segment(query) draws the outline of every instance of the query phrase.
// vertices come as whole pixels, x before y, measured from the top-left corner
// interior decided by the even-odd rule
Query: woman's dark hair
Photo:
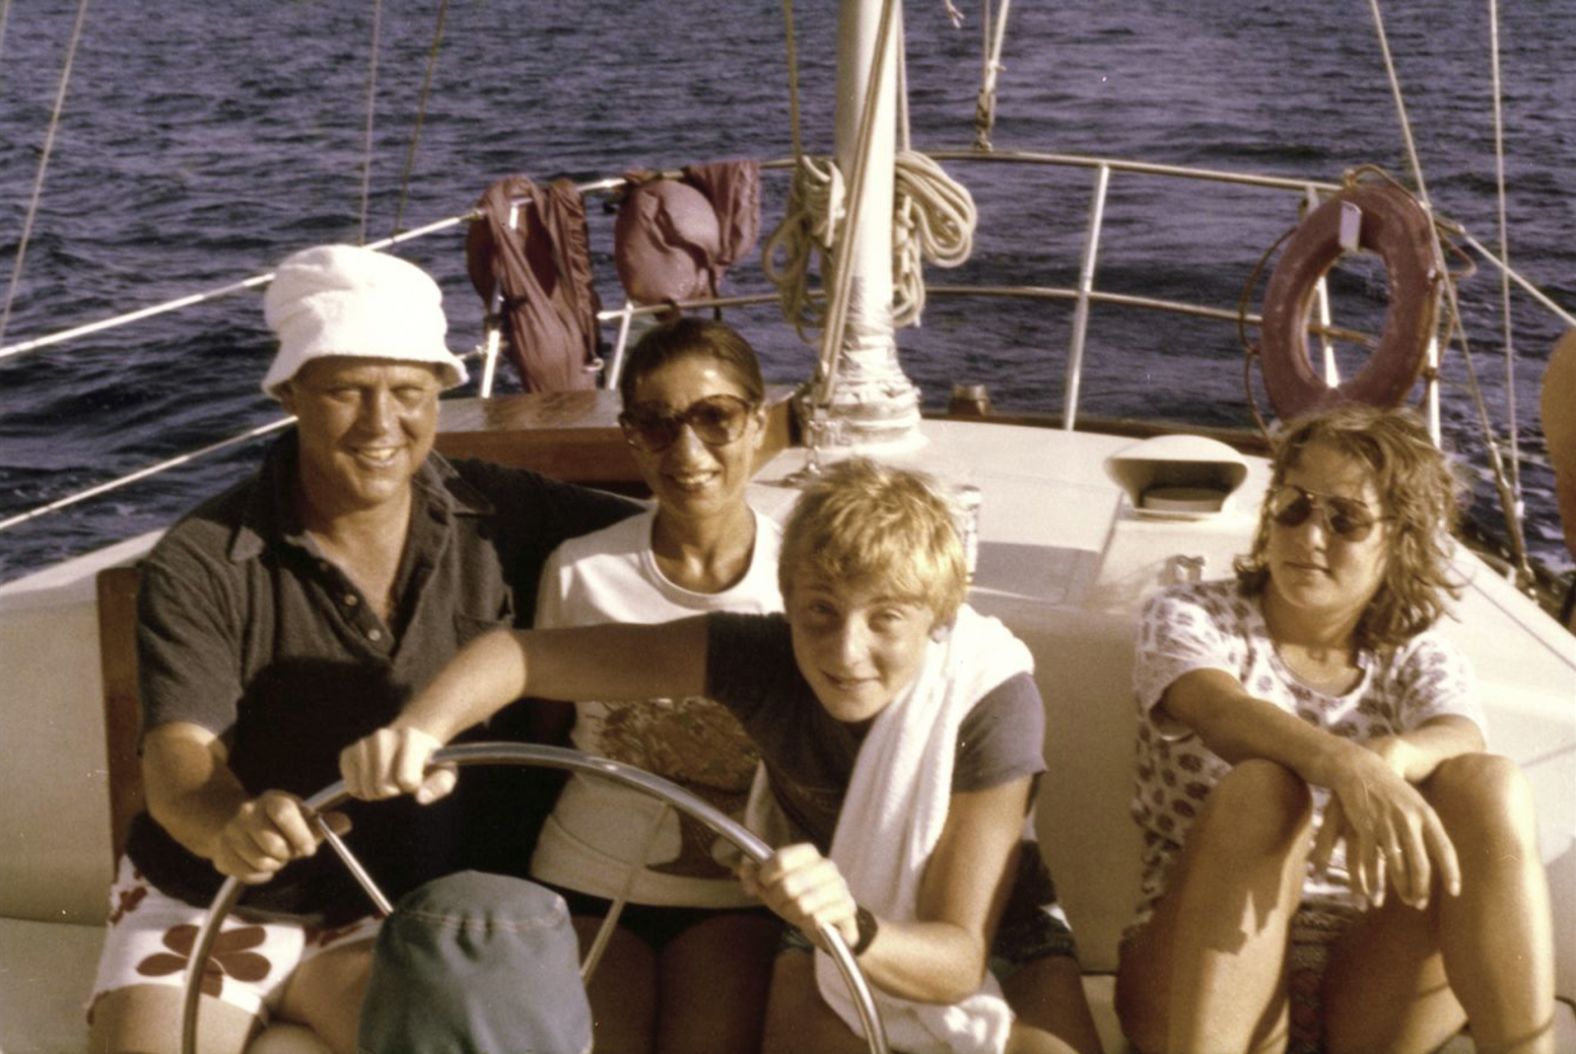
[[[715,361],[723,366],[753,404],[763,402],[765,385],[756,353],[747,340],[733,328],[721,322],[697,318],[685,317],[659,324],[645,332],[630,350],[619,380],[619,390],[622,402],[627,407],[632,403],[636,386],[643,377],[670,363],[692,357]]]
[[[1451,535],[1458,516],[1458,488],[1445,455],[1435,446],[1422,422],[1411,411],[1348,406],[1293,420],[1276,442],[1272,465],[1271,490],[1280,485],[1308,446],[1321,445],[1366,466],[1383,506],[1387,552],[1381,585],[1357,624],[1358,645],[1370,648],[1397,647],[1435,622],[1444,611],[1446,599],[1460,596],[1460,585],[1450,571]],[[1271,526],[1267,505],[1261,511],[1252,550],[1233,564],[1244,594],[1261,594],[1269,576],[1266,554]]]

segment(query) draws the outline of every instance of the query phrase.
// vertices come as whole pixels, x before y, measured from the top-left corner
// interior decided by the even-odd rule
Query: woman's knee
[[[1536,844],[1536,819],[1532,791],[1525,776],[1514,762],[1500,755],[1473,753],[1450,758],[1440,764],[1424,785],[1423,791],[1453,839],[1463,838],[1490,841],[1502,847],[1508,843],[1530,848]]]
[[[1310,827],[1312,816],[1312,796],[1307,784],[1291,770],[1278,763],[1260,759],[1249,759],[1238,764],[1219,781],[1211,793],[1207,811],[1189,840],[1201,835],[1235,851],[1278,851],[1301,843]]]

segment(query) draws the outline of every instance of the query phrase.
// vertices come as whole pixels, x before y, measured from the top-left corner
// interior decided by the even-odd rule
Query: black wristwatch
[[[872,943],[878,933],[878,924],[876,918],[869,910],[862,906],[856,906],[856,913],[855,918],[857,935],[857,939],[850,949],[851,954],[855,957],[862,955]]]

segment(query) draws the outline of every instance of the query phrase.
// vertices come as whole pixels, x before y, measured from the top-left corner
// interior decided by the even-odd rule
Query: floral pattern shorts
[[[339,946],[375,938],[382,920],[370,916],[336,928],[318,928],[285,917],[251,918],[243,912],[232,912],[223,922],[202,975],[202,991],[266,1021],[292,972],[315,956]],[[89,1022],[98,999],[110,991],[137,985],[159,985],[181,988],[200,927],[207,916],[207,907],[195,907],[160,892],[123,857],[110,892],[108,929],[88,1010]]]

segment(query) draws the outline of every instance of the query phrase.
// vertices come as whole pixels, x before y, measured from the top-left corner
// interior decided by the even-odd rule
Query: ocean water
[[[192,0],[123,0],[91,6],[5,343],[264,272],[294,248],[359,237],[372,4],[319,0],[262,5]],[[492,180],[511,173],[582,179],[735,156],[785,157],[790,147],[782,7],[764,0],[629,0],[567,4],[450,0],[408,191],[401,186],[440,3],[415,0],[382,11],[368,237],[391,234],[402,199],[406,228],[465,211]],[[1368,5],[1357,0],[1073,0],[1018,4],[1011,12],[995,147],[1107,155],[1323,180],[1367,162],[1401,173],[1406,161]],[[277,416],[256,387],[272,351],[256,294],[248,294],[0,362],[0,519]],[[1576,36],[1576,6],[1565,0],[1523,0],[1502,10],[1511,261],[1569,311],[1576,305],[1576,78],[1563,43]],[[1402,1],[1382,6],[1435,207],[1497,245],[1487,4]],[[1120,178],[1113,185],[1098,279],[1101,288],[1231,306],[1262,252],[1292,223],[1293,212],[1245,190],[1207,201],[1164,181]],[[1239,425],[1251,422],[1235,328],[1095,309],[1082,387],[1084,412]],[[988,383],[998,408],[1059,409],[1072,311],[1068,303],[937,300],[899,340],[908,373],[937,406],[955,379]],[[949,164],[981,208],[973,258],[959,272],[930,274],[942,282],[1073,284],[1088,206],[1089,172]],[[0,49],[0,283],[10,274],[77,5],[59,0],[13,5]],[[1538,379],[1560,327],[1515,297],[1515,383],[1501,358],[1497,277],[1483,270],[1460,284],[1476,368],[1501,439],[1513,393],[1531,545],[1551,565],[1566,568],[1537,411]],[[256,443],[0,534],[0,580],[161,524],[256,463]],[[920,149],[964,148],[970,143],[981,50],[978,7],[954,30],[940,2],[907,7],[911,135]],[[806,149],[830,150],[836,4],[796,4]],[[466,282],[458,230],[423,240],[405,251],[442,281],[456,350],[478,342],[483,305]],[[802,380],[814,357],[766,309],[729,316],[758,342],[772,380]],[[1443,366],[1445,424],[1465,458],[1481,451],[1463,358],[1452,350]],[[1334,284],[1342,320],[1382,317],[1383,276],[1354,266]],[[617,302],[608,217],[591,209],[603,301]],[[1494,519],[1492,489],[1478,477],[1472,515]],[[740,265],[728,291],[763,289],[757,267]],[[784,178],[767,183],[767,226],[780,217]]]

